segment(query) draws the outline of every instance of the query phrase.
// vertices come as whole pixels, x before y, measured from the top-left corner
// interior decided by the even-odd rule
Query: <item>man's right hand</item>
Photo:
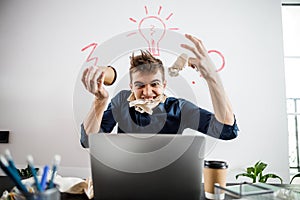
[[[85,69],[83,73],[82,78],[81,80],[87,90],[91,93],[95,95],[95,97],[99,100],[103,100],[108,98],[110,96],[103,86],[104,84],[104,76],[105,76],[104,72],[106,68],[104,67],[90,67],[86,69]]]

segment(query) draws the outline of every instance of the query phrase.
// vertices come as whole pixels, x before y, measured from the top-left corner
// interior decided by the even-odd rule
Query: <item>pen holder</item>
[[[16,194],[15,196],[15,200],[60,200],[60,193],[58,189],[56,188],[50,188],[52,189],[48,189],[42,192],[32,193],[25,193]]]

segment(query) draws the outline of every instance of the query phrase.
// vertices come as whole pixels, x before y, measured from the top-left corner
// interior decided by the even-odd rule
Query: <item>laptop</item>
[[[205,137],[200,135],[158,134],[94,134],[89,136],[91,165],[94,193],[94,199],[99,200],[151,200],[169,199],[176,200],[183,199],[194,200],[200,200],[202,179],[202,172],[205,144]]]

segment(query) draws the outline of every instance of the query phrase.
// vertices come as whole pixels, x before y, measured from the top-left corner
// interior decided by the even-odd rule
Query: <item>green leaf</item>
[[[255,163],[254,168],[254,175],[257,176],[258,175],[258,171],[257,168],[258,170],[258,165],[259,165],[261,161],[259,161]]]
[[[266,183],[269,178],[276,178],[280,180],[281,184],[282,184],[283,180],[282,182],[282,178],[275,174],[266,174],[260,178],[262,179],[258,181],[264,183]]]
[[[256,176],[254,174],[242,173],[241,174],[237,174],[235,178],[238,179],[238,177],[243,176],[250,178],[251,178],[253,183],[257,182],[256,181]]]
[[[262,162],[258,162],[260,163],[257,163],[256,168],[256,174],[255,175],[257,176],[259,174],[263,172],[263,171],[267,166],[268,165]]]
[[[258,169],[260,172],[264,171],[264,170],[267,166],[267,164],[262,162],[258,165]]]
[[[266,176],[260,176],[258,182],[265,183],[266,183],[267,179],[266,180]]]
[[[33,176],[29,166],[26,167],[28,168],[21,169],[17,169],[18,172],[21,178],[21,179],[25,179],[29,178]],[[36,173],[38,172],[39,168],[35,168]]]
[[[262,172],[260,172],[258,176],[258,179],[261,180],[263,176]],[[259,180],[259,182],[260,182],[260,181]]]
[[[254,166],[254,168],[258,168],[257,167],[261,161],[258,161]]]
[[[255,170],[254,167],[248,167],[246,170],[248,174],[249,174],[253,173],[253,175]]]
[[[291,184],[295,178],[300,177],[300,173],[299,173],[295,175],[294,175],[291,180],[290,183]]]

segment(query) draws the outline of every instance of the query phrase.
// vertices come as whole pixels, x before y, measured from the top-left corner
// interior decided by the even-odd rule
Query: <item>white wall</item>
[[[266,171],[278,174],[288,183],[288,139],[285,100],[285,93],[281,21],[281,0],[228,0],[220,1],[188,0],[175,2],[166,0],[158,1],[135,0],[127,1],[42,1],[32,0],[26,1],[2,0],[0,4],[0,116],[0,129],[11,131],[9,144],[0,144],[0,152],[10,149],[18,166],[26,166],[25,159],[27,154],[33,154],[36,165],[40,166],[51,162],[53,155],[57,153],[62,155],[60,173],[65,176],[74,176],[85,177],[89,175],[89,153],[79,146],[79,128],[80,122],[90,105],[91,96],[84,91],[79,79],[81,72],[89,63],[85,63],[89,50],[81,52],[81,49],[91,43],[96,42],[100,45],[115,36],[126,31],[137,30],[137,25],[130,21],[130,17],[139,20],[145,16],[144,5],[154,15],[162,5],[161,18],[165,19],[172,12],[172,17],[165,23],[170,27],[178,27],[177,34],[190,33],[202,38],[208,49],[216,49],[222,52],[226,60],[226,66],[220,73],[225,87],[232,102],[240,130],[238,139],[230,141],[213,141],[214,146],[207,154],[207,159],[220,159],[228,161],[230,168],[228,181],[235,181],[234,175],[261,159],[269,165]],[[211,110],[206,83],[192,71],[186,71],[181,74],[186,79],[186,83],[194,92],[198,104]],[[115,64],[126,62],[127,54],[114,61]],[[123,67],[120,71],[124,70],[129,65],[125,63]],[[166,58],[168,65],[174,60]],[[116,91],[110,87],[111,93]],[[190,83],[194,80],[195,84]]]

